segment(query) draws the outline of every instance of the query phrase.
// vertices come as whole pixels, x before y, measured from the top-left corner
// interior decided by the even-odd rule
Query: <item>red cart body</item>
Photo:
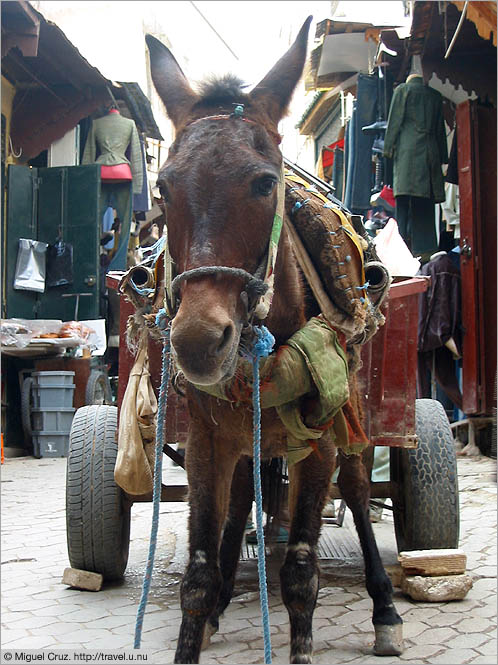
[[[418,303],[419,294],[427,289],[427,278],[414,277],[391,285],[388,298],[383,308],[386,319],[386,323],[362,350],[363,366],[359,373],[360,392],[363,396],[365,430],[372,444],[405,447],[416,447],[415,423]],[[166,433],[166,443],[185,442],[188,428],[188,413],[186,401],[171,389],[168,398]],[[118,407],[121,404],[134,360],[126,345],[121,343],[119,349]],[[161,343],[150,338],[149,351],[151,379],[157,395],[159,391],[161,360]],[[128,317],[134,312],[133,305],[122,296],[120,302],[120,339],[125,340]],[[108,287],[117,289],[118,279],[108,276],[107,282]]]

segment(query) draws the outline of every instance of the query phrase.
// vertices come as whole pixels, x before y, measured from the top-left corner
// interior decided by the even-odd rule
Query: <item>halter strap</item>
[[[282,162],[279,179],[277,193],[277,202],[272,229],[270,236],[264,281],[268,286],[268,290],[261,297],[255,308],[255,315],[258,319],[263,320],[267,317],[272,302],[274,291],[274,273],[283,222],[285,201],[285,188],[284,167]]]
[[[283,223],[285,200],[285,188],[284,165],[282,159],[277,189],[277,201],[268,248],[263,280],[240,268],[225,266],[203,266],[182,272],[174,278],[165,270],[165,306],[169,317],[176,315],[176,305],[177,297],[181,284],[189,279],[208,275],[219,274],[231,275],[244,280],[247,297],[248,315],[254,314],[259,320],[264,320],[267,316],[272,302],[274,290],[274,272]],[[243,105],[237,105],[233,114],[218,114],[199,118],[186,125],[185,128],[204,120],[215,119],[231,119],[257,125],[255,121],[243,117]],[[165,265],[172,266],[167,243],[164,248],[165,256]],[[278,138],[277,145],[281,141],[281,136],[265,128],[269,133]],[[261,265],[256,272],[263,272]]]
[[[238,121],[242,121],[251,124],[256,125],[260,124],[252,120],[244,117],[240,114],[236,113],[230,114],[217,114],[209,116],[204,116],[188,123],[184,127],[184,129],[191,126],[196,124],[201,121],[207,120],[230,119]],[[275,132],[265,127],[264,128],[275,140],[277,146],[281,143],[282,137],[278,132]]]

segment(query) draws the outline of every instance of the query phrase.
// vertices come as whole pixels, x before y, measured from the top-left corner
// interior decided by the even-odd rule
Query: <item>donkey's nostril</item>
[[[233,324],[228,324],[223,331],[220,342],[216,350],[218,354],[223,353],[225,350],[232,342],[234,334],[234,328]]]

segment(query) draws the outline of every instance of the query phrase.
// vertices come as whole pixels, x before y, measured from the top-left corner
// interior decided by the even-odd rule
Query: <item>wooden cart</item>
[[[417,331],[419,294],[427,289],[427,279],[416,277],[393,284],[384,307],[387,322],[362,350],[363,366],[359,378],[365,413],[365,430],[372,444],[390,446],[390,481],[371,483],[372,499],[391,498],[398,549],[454,548],[458,546],[459,512],[456,459],[450,427],[442,405],[434,400],[416,400]],[[130,512],[134,502],[151,501],[151,495],[129,496],[114,483],[114,467],[117,451],[117,427],[118,409],[125,391],[133,359],[123,342],[120,346],[118,406],[87,406],[77,411],[73,424],[67,474],[67,530],[69,557],[73,567],[102,573],[108,579],[123,577],[127,562],[129,545]],[[163,451],[178,463],[183,461],[170,444],[186,440],[188,421],[185,400],[170,390],[166,428],[167,443]],[[151,340],[149,346],[153,385],[157,391],[160,375],[160,344]],[[163,486],[161,501],[181,501],[186,497],[186,485]],[[127,319],[133,307],[123,299],[121,306],[121,331],[123,339]],[[367,468],[372,469],[373,445],[364,453]],[[337,485],[331,487],[331,498],[341,498]],[[108,279],[108,286],[116,288],[117,282]]]

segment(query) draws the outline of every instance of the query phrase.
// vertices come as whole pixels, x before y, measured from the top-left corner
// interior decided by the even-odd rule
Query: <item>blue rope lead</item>
[[[254,328],[256,340],[251,351],[253,367],[253,473],[256,507],[256,527],[258,543],[258,570],[264,642],[265,664],[272,664],[268,598],[266,576],[261,477],[261,416],[259,376],[259,358],[268,356],[273,347],[275,340],[266,327]],[[143,582],[142,593],[137,613],[135,632],[134,648],[139,650],[144,617],[152,576],[157,537],[161,491],[162,461],[164,442],[164,431],[170,368],[170,339],[165,310],[162,308],[155,319],[163,338],[161,383],[158,404],[153,493],[153,514],[148,558]]]
[[[163,338],[161,383],[158,404],[154,472],[153,495],[153,512],[149,551],[142,589],[142,593],[137,613],[134,644],[134,649],[140,649],[142,627],[152,576],[157,538],[162,481],[162,461],[164,442],[164,435],[166,408],[169,382],[170,366],[170,340],[169,327],[167,327],[166,314],[165,310],[161,309],[156,318],[156,322],[161,332]]]
[[[272,664],[267,584],[266,579],[265,550],[263,523],[262,490],[261,485],[261,417],[259,365],[260,358],[268,356],[274,344],[275,340],[266,327],[254,328],[257,339],[252,349],[253,377],[253,476],[256,507],[256,526],[258,549],[258,569],[261,611],[262,615],[264,644],[264,652],[265,664]]]

